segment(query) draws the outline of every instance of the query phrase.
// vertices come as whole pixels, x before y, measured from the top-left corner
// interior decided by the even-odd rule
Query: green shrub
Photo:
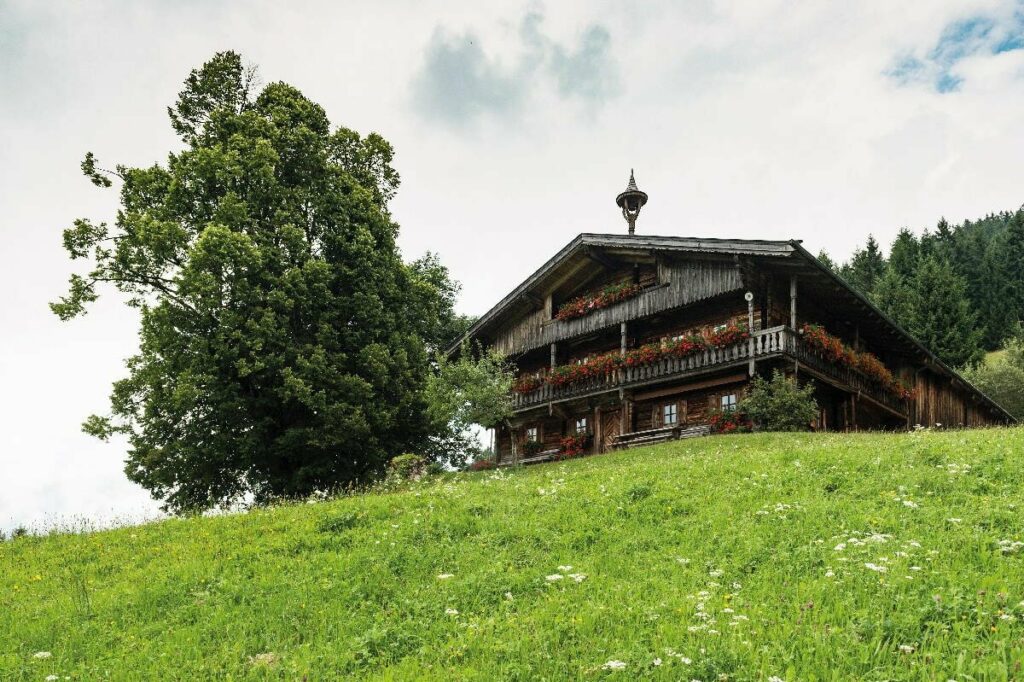
[[[406,480],[423,476],[426,471],[428,463],[425,458],[415,454],[407,453],[395,457],[391,459],[388,465],[388,476],[393,479]]]
[[[741,406],[742,411],[754,424],[757,429],[767,431],[800,431],[809,430],[811,422],[815,419],[818,413],[818,406],[813,396],[813,383],[800,388],[796,381],[775,370],[770,381],[756,376],[752,382],[750,391]]]

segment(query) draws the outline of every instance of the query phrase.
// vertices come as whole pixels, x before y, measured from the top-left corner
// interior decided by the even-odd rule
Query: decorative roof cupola
[[[628,231],[629,235],[633,235],[635,231],[635,223],[641,209],[646,204],[649,196],[644,192],[638,189],[634,177],[633,170],[631,169],[630,179],[626,189],[616,197],[616,204],[622,209],[622,213],[629,226]]]

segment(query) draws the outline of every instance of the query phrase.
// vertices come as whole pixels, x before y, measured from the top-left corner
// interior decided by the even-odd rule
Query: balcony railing
[[[513,408],[518,411],[552,402],[560,402],[603,393],[620,388],[629,388],[666,381],[715,369],[744,365],[752,359],[765,359],[784,355],[792,358],[841,385],[848,390],[858,392],[902,415],[908,414],[906,402],[885,391],[857,372],[828,361],[802,340],[799,335],[787,327],[779,326],[753,332],[748,339],[729,345],[705,350],[683,358],[664,358],[646,365],[623,368],[567,385],[556,387],[546,384],[529,393],[513,395]]]
[[[730,345],[704,350],[683,358],[664,358],[649,364],[611,371],[601,376],[593,377],[564,386],[556,387],[545,384],[531,393],[513,395],[513,409],[520,410],[550,402],[557,402],[605,392],[621,387],[629,387],[651,383],[687,374],[698,373],[710,368],[718,368],[746,363],[752,358],[763,358],[782,354],[792,342],[792,331],[780,326],[754,332],[750,338]]]

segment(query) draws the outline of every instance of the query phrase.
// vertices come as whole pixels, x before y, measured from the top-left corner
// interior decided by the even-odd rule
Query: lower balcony
[[[856,371],[833,363],[789,327],[779,326],[753,332],[749,338],[731,344],[705,349],[685,357],[666,357],[644,365],[616,369],[563,386],[544,384],[531,392],[513,394],[513,410],[522,412],[546,405],[571,401],[622,389],[630,389],[687,378],[691,376],[778,358],[795,362],[794,366],[821,381],[866,399],[898,418],[907,419],[910,401],[895,396]]]

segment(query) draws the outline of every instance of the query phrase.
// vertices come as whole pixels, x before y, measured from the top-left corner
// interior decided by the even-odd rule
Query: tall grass
[[[1024,639],[1024,429],[882,435],[745,435],[708,438],[524,469],[448,475],[395,491],[221,517],[178,520],[88,534],[22,538],[0,544],[0,679],[40,680],[49,675],[74,679],[505,679],[826,680],[1000,680],[1020,678]]]

